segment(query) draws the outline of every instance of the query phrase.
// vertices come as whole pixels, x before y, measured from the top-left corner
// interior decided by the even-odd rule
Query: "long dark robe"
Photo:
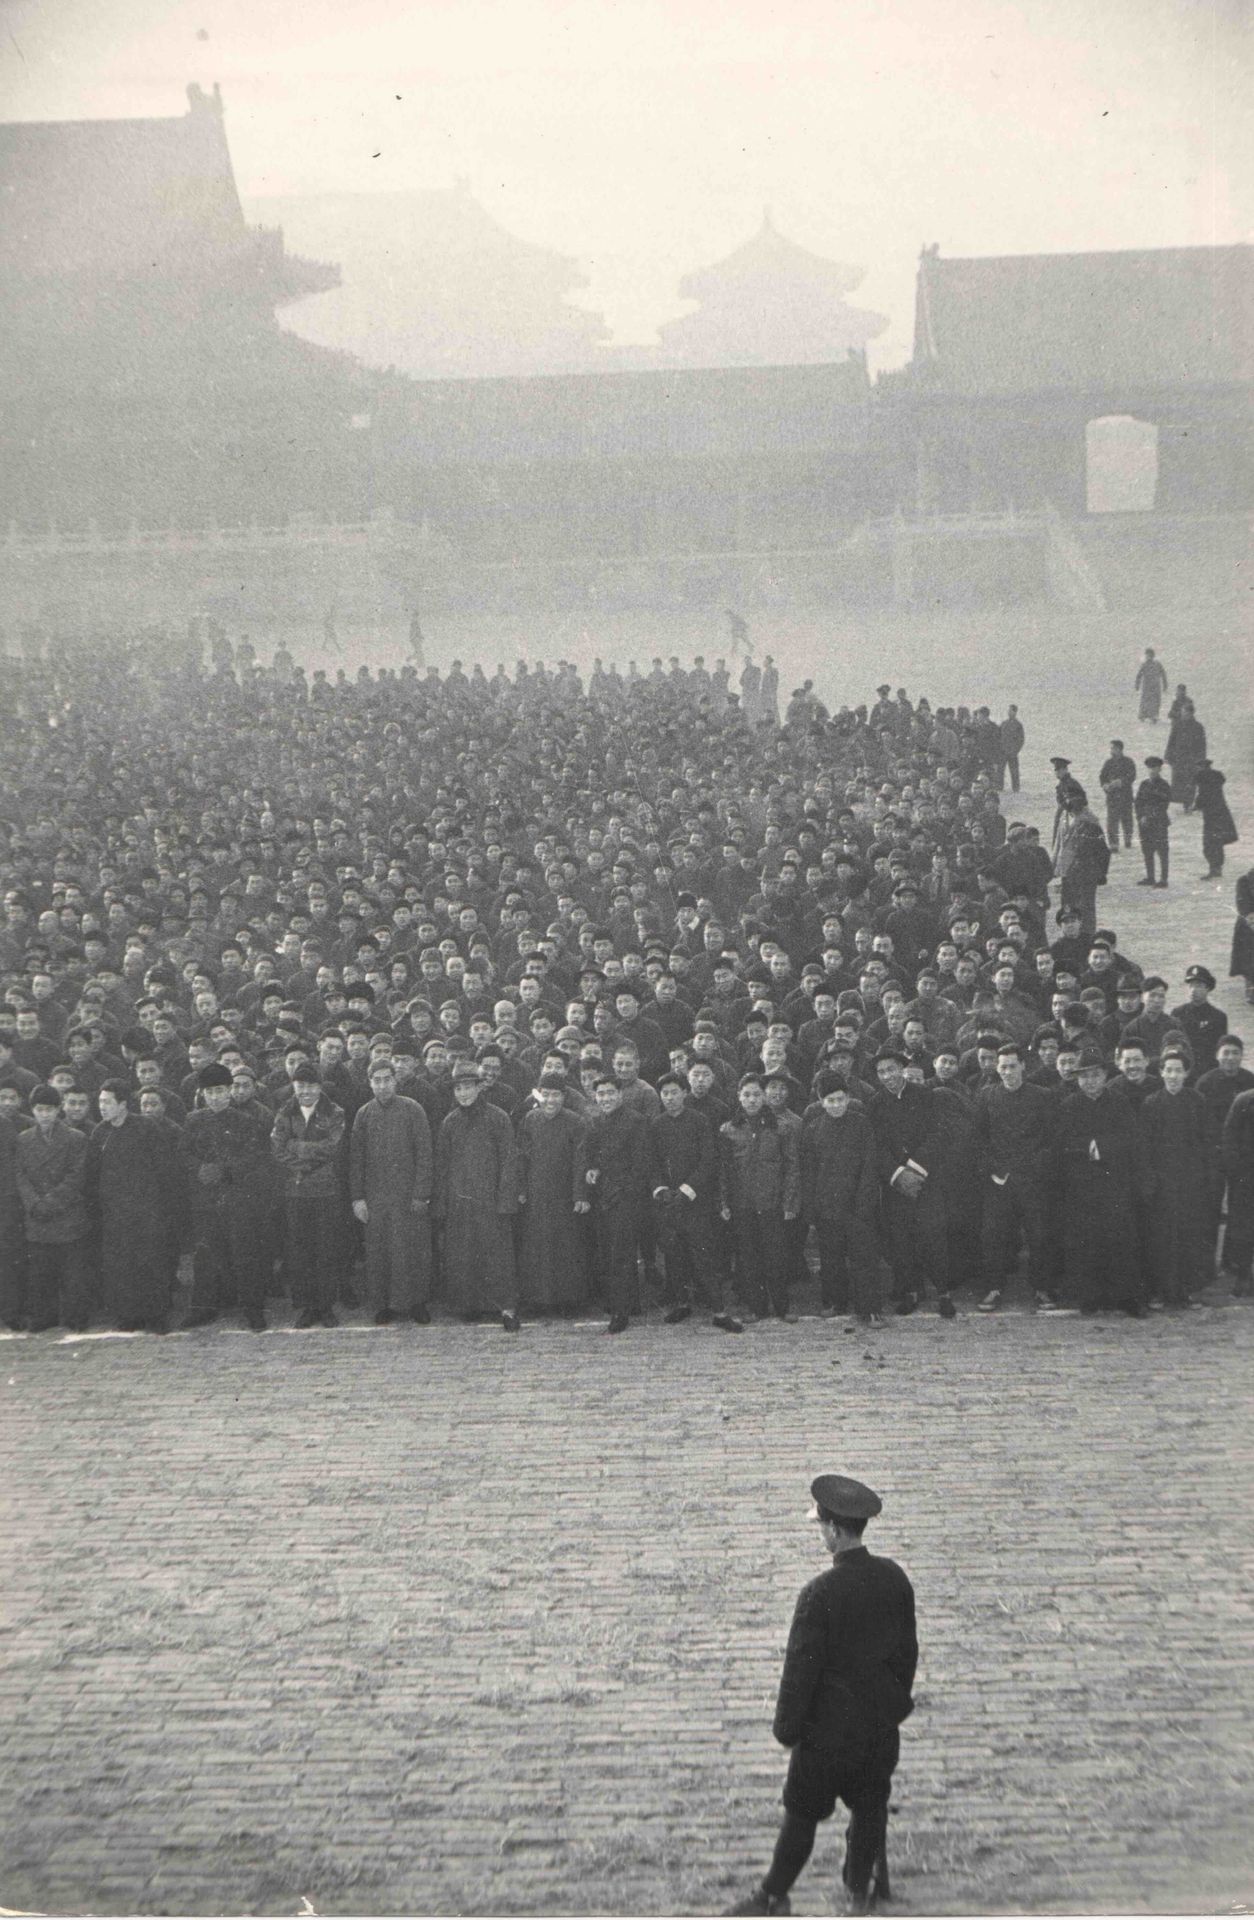
[[[1126,1306],[1141,1302],[1144,1284],[1137,1227],[1137,1204],[1149,1197],[1143,1144],[1137,1117],[1128,1101],[1108,1087],[1094,1100],[1079,1092],[1064,1099],[1060,1112],[1058,1151],[1062,1177],[1064,1259],[1068,1285],[1081,1307]]]
[[[454,1310],[471,1313],[496,1311],[513,1300],[514,1270],[512,1218],[517,1209],[518,1173],[513,1130],[507,1115],[480,1096],[471,1108],[455,1107],[441,1125],[437,1149],[434,1212],[443,1230],[443,1280],[445,1297]]]
[[[1162,1090],[1147,1098],[1141,1110],[1141,1124],[1154,1191],[1151,1203],[1150,1263],[1164,1302],[1179,1305],[1213,1278],[1213,1249],[1208,1242],[1210,1134],[1204,1102],[1195,1090],[1186,1087],[1174,1096]]]
[[[1254,868],[1238,877],[1235,892],[1235,906],[1238,917],[1234,924],[1229,973],[1233,977],[1244,977],[1248,988],[1254,981],[1254,928],[1248,916],[1254,915]]]
[[[1196,718],[1181,714],[1173,722],[1164,756],[1171,769],[1172,801],[1191,809],[1195,800],[1197,775],[1207,751],[1205,729]]]
[[[523,1301],[533,1306],[551,1307],[583,1304],[587,1297],[588,1285],[583,1224],[573,1210],[575,1202],[587,1197],[583,1177],[587,1124],[565,1108],[550,1119],[534,1110],[525,1116],[519,1131],[520,1191],[525,1198],[519,1240],[519,1292]]]
[[[99,1223],[102,1292],[109,1314],[123,1322],[144,1322],[160,1318],[169,1311],[172,1280],[171,1249],[182,1204],[182,1172],[165,1132],[147,1120],[131,1114],[117,1127],[101,1122],[89,1140],[87,1192]]]

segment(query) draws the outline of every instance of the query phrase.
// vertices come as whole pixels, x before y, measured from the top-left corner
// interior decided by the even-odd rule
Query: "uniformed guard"
[[[1144,761],[1146,776],[1137,788],[1134,804],[1140,842],[1146,868],[1145,878],[1137,881],[1138,885],[1162,889],[1168,887],[1171,786],[1161,775],[1163,760],[1160,756],[1148,755]]]
[[[811,1855],[818,1823],[830,1817],[839,1799],[850,1809],[843,1877],[852,1913],[868,1913],[877,1895],[887,1899],[886,1832],[891,1780],[899,1756],[899,1727],[913,1709],[912,1690],[918,1655],[913,1585],[893,1560],[871,1554],[861,1542],[866,1523],[881,1511],[882,1500],[862,1482],[826,1473],[812,1481],[813,1511],[833,1567],[803,1588],[794,1611],[774,1720],[774,1737],[792,1753],[783,1795],[785,1814],[769,1870],[757,1889],[729,1911],[734,1915],[790,1914],[789,1890]]]

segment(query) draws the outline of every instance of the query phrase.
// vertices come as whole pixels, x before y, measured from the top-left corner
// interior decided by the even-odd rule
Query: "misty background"
[[[165,115],[182,112],[186,83],[222,84],[232,156],[247,218],[283,223],[290,247],[343,264],[346,293],[318,295],[284,317],[292,331],[371,354],[343,313],[348,287],[363,308],[388,296],[388,253],[404,240],[407,220],[378,200],[370,219],[385,229],[363,285],[342,241],[353,214],[343,195],[418,195],[438,223],[460,189],[495,229],[570,265],[568,301],[605,321],[573,330],[615,355],[657,344],[656,328],[694,310],[677,292],[681,277],[730,255],[760,230],[766,206],[779,233],[816,256],[866,270],[850,303],[888,320],[868,347],[872,373],[908,359],[917,250],[936,240],[948,256],[1225,244],[1249,238],[1254,164],[1247,106],[1252,9],[1237,0],[963,0],[940,7],[934,0],[790,0],[779,8],[737,0],[576,0],[335,1],[262,8],[246,0],[0,0],[0,116],[13,121]],[[336,327],[318,316],[340,302]]]

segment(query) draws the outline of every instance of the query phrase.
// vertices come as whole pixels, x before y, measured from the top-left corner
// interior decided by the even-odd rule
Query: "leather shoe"
[[[679,1324],[691,1317],[692,1310],[690,1306],[678,1304],[669,1309],[664,1316],[664,1324],[673,1325]]]
[[[503,1330],[511,1335],[519,1332],[521,1327],[521,1321],[517,1312],[507,1309],[502,1311],[501,1318]]]
[[[629,1323],[629,1316],[622,1314],[614,1314],[610,1319],[606,1328],[606,1332],[611,1335],[619,1334],[627,1330]]]
[[[742,1333],[744,1329],[741,1321],[730,1313],[714,1314],[712,1324],[724,1331],[737,1334]]]

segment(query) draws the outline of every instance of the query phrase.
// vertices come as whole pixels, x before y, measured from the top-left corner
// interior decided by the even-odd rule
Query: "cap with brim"
[[[1199,964],[1194,964],[1185,971],[1184,979],[1186,984],[1202,984],[1209,990],[1214,990],[1216,986],[1215,976],[1205,967]]]
[[[882,1500],[872,1489],[852,1478],[833,1474],[824,1474],[815,1478],[811,1484],[811,1495],[817,1505],[824,1513],[841,1520],[870,1520],[882,1511]]]

